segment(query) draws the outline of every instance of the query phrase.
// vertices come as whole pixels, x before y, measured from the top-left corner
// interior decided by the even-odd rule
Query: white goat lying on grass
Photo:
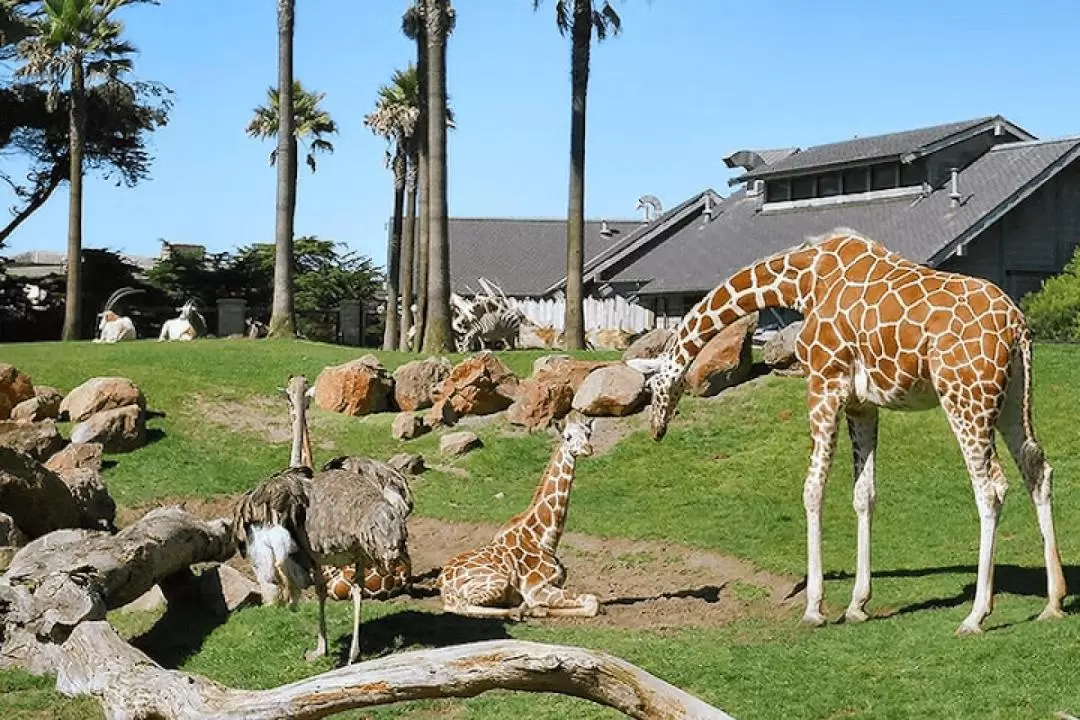
[[[119,289],[112,294],[106,302],[103,310],[99,317],[99,336],[92,341],[96,343],[111,343],[135,340],[137,336],[135,327],[131,319],[126,316],[120,316],[112,309],[118,300],[129,295],[144,292],[143,290],[127,287]]]
[[[158,341],[176,340],[188,341],[205,334],[206,326],[204,317],[195,309],[195,303],[194,299],[190,299],[179,309],[179,317],[168,320],[162,326]]]

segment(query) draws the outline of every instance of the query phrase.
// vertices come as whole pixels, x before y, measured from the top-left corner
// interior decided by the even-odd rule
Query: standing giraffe
[[[1061,605],[1066,589],[1052,519],[1052,471],[1034,434],[1031,417],[1031,336],[1022,312],[998,287],[988,281],[922,267],[849,230],[843,228],[740,270],[710,293],[685,316],[662,358],[634,365],[652,373],[651,435],[662,440],[680,397],[684,373],[705,344],[725,326],[754,311],[774,306],[802,312],[805,322],[796,344],[796,355],[806,368],[812,450],[803,496],[807,525],[807,592],[804,622],[822,626],[821,512],[824,487],[835,449],[840,414],[846,414],[854,455],[853,505],[857,516],[857,569],[852,597],[844,617],[850,621],[866,620],[865,606],[871,596],[870,534],[875,495],[875,461],[879,407],[901,410],[925,410],[940,403],[961,448],[980,515],[980,538],[976,592],[972,610],[956,631],[958,635],[978,633],[993,604],[992,574],[996,527],[1007,484],[995,449],[995,430],[999,430],[1024,479],[1035,508],[1043,540],[1049,600],[1039,619],[1063,617]]]
[[[600,609],[597,598],[590,594],[575,596],[562,590],[567,574],[555,553],[564,530],[577,457],[591,455],[591,419],[582,423],[568,422],[562,434],[562,441],[553,454],[528,508],[503,525],[488,545],[457,555],[445,565],[437,581],[442,597],[445,611],[477,617],[566,616],[594,617]]]

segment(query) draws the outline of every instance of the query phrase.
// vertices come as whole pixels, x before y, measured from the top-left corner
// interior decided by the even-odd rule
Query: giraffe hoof
[[[1052,606],[1047,606],[1040,614],[1037,619],[1041,621],[1046,620],[1051,620],[1062,619],[1066,617],[1065,612],[1060,607]]]
[[[958,637],[980,635],[984,632],[980,626],[976,625],[971,625],[965,622],[960,625],[954,633]]]
[[[865,611],[859,608],[848,608],[845,613],[844,620],[847,623],[858,623],[865,622],[869,617]]]
[[[827,619],[819,612],[815,612],[807,611],[802,618],[802,623],[814,627],[821,627],[827,624]]]

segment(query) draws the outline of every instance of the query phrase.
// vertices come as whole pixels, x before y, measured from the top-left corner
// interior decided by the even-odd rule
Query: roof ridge
[[[1005,143],[1000,143],[991,147],[990,152],[1027,147],[1059,143],[1080,142],[1080,134],[1075,134],[1052,138],[1045,138],[1026,141],[1020,141]]]
[[[467,221],[476,222],[480,221],[491,222],[567,222],[567,218],[557,217],[504,216],[500,217],[458,216],[451,216],[447,220],[456,221]],[[630,224],[643,222],[640,218],[620,218],[594,217],[585,219],[585,223],[601,223],[601,222]]]
[[[999,115],[990,115],[969,119],[935,124],[869,135],[861,135],[851,138],[806,147],[802,152],[812,149],[853,142],[872,140],[891,136],[912,134],[954,126],[971,126],[987,122],[999,118],[1003,118]]]

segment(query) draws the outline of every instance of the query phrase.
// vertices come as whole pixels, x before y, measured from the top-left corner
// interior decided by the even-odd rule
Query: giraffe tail
[[[1023,434],[1023,441],[1018,461],[1023,468],[1031,470],[1034,475],[1040,474],[1045,464],[1044,451],[1035,437],[1032,419],[1032,337],[1029,329],[1024,327],[1020,332],[1013,348],[1013,362],[1019,364],[1013,366],[1013,377],[1010,383],[1009,394],[1014,396],[1008,400],[1019,403],[1020,421]]]

